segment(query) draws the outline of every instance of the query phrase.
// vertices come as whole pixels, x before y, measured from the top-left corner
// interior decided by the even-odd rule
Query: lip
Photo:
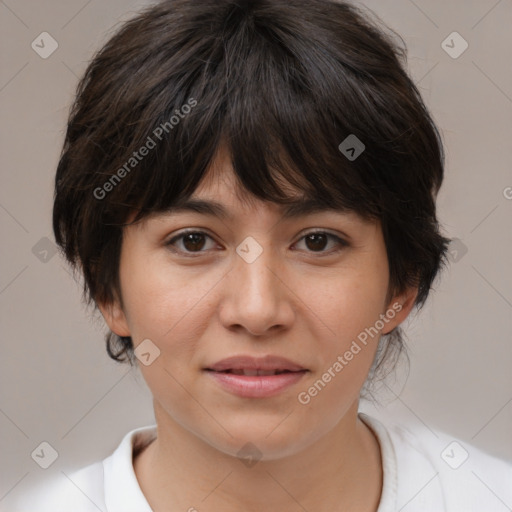
[[[204,369],[219,372],[230,370],[257,370],[270,371],[275,370],[302,371],[307,369],[299,364],[282,357],[269,355],[264,357],[255,357],[243,355],[239,356],[235,356],[223,359]]]
[[[296,363],[284,358],[276,356],[268,356],[261,358],[257,358],[249,356],[235,356],[219,361],[203,370],[222,388],[228,392],[244,398],[264,398],[277,395],[300,381],[309,370]],[[285,372],[272,375],[248,375],[229,373],[231,371],[245,371],[255,372],[259,370],[264,372],[275,371]]]

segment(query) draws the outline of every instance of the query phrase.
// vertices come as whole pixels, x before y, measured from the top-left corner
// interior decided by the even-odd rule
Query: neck
[[[175,422],[155,404],[158,435],[156,440],[134,459],[134,469],[141,488],[151,508],[156,512],[167,510],[189,510],[234,512],[241,509],[249,511],[270,510],[307,510],[311,512],[322,512],[342,510],[357,510],[363,512],[373,512],[377,510],[382,488],[382,467],[379,445],[373,433],[357,416],[357,402],[352,407],[332,430],[302,451],[276,460],[261,460],[252,465],[245,465],[240,459],[226,454],[211,446]]]

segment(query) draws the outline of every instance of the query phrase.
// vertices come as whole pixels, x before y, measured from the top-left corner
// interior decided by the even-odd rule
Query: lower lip
[[[306,372],[306,371],[284,373],[276,375],[258,376],[248,376],[222,372],[206,371],[218,384],[227,391],[236,395],[247,398],[264,398],[276,395],[300,381]]]

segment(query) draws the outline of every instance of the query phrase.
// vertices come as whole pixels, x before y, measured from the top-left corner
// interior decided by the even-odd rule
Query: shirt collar
[[[135,441],[145,444],[149,443],[156,435],[156,425],[151,425],[133,430],[125,435],[122,441],[114,453],[103,461],[104,472],[105,500],[106,507],[109,512],[153,512],[140,488],[133,466],[133,450]]]
[[[377,420],[363,413],[359,412],[358,416],[372,431],[377,439],[380,447],[383,476],[383,480],[381,496],[377,512],[393,512],[397,510],[397,459],[393,444],[386,428]]]
[[[151,425],[133,430],[127,433],[114,453],[103,461],[105,493],[105,503],[109,512],[153,512],[142,492],[133,467],[133,451],[135,442],[144,446],[156,437],[157,429],[156,425]],[[397,476],[397,456],[394,445],[386,427],[375,418],[359,411],[359,417],[374,433],[379,443],[383,470],[383,483],[380,501],[377,512],[394,512],[397,508],[398,481]]]

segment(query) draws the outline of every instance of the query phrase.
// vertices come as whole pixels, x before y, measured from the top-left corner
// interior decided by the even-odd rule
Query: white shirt
[[[359,417],[373,430],[380,444],[383,469],[383,487],[378,512],[501,512],[510,511],[512,507],[512,464],[489,455],[470,445],[439,432],[426,433],[403,426],[393,425],[386,427],[378,420],[360,412]],[[149,505],[139,486],[133,467],[133,447],[135,443],[145,445],[156,436],[156,425],[134,429],[126,434],[119,446],[109,457],[79,470],[31,493],[18,506],[16,512],[141,512],[152,512]],[[191,505],[201,511],[200,503]]]

